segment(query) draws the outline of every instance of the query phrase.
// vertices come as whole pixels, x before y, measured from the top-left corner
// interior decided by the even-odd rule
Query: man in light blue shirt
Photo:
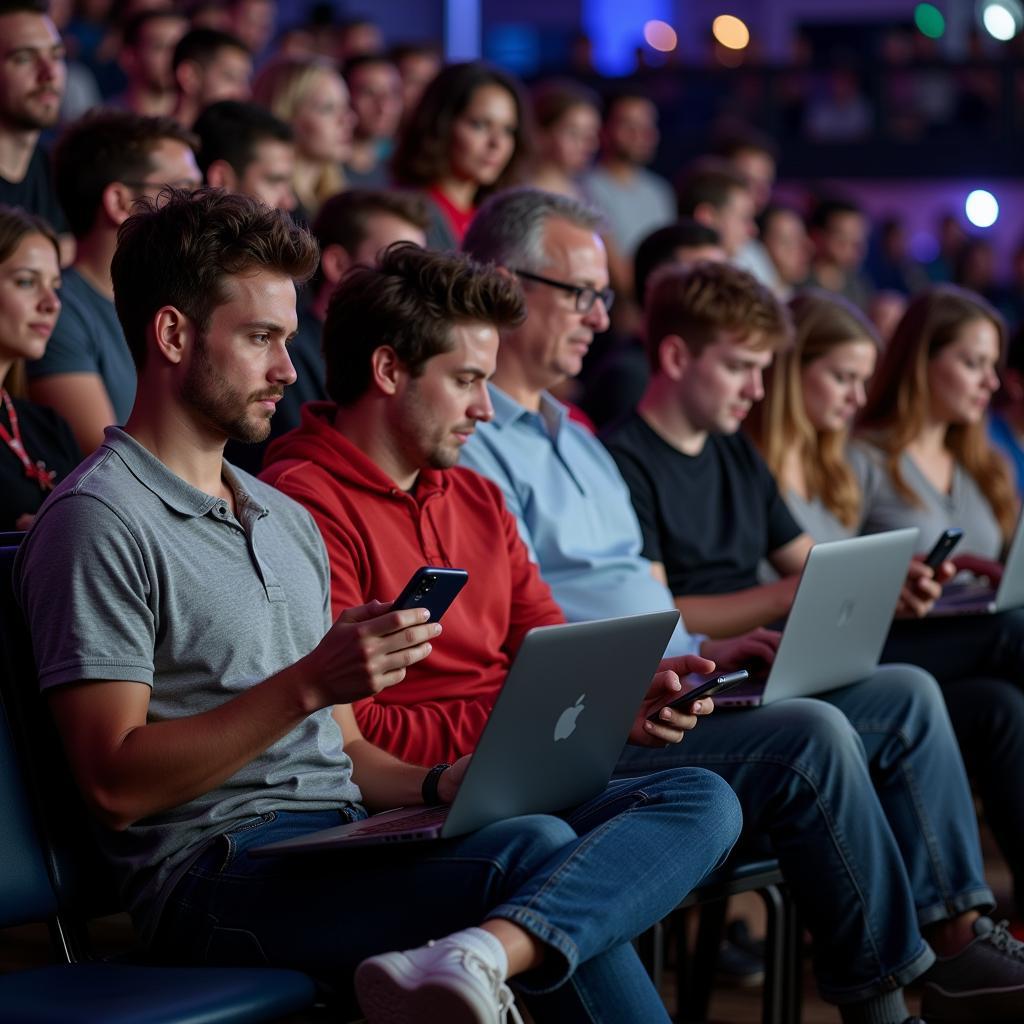
[[[701,765],[726,777],[742,801],[746,834],[769,838],[806,923],[818,942],[815,962],[821,993],[839,1006],[844,1023],[900,1024],[909,1017],[900,987],[923,973],[934,960],[922,933],[944,958],[926,979],[945,990],[970,988],[951,974],[960,968],[976,980],[974,923],[991,898],[983,881],[977,830],[963,767],[938,686],[925,672],[909,666],[886,666],[862,682],[816,699],[794,699],[752,710],[713,716],[679,748],[622,754],[620,773],[638,774],[671,764]],[[462,463],[490,477],[501,487],[543,576],[570,619],[592,619],[672,606],[672,596],[651,563],[640,556],[640,532],[624,483],[598,441],[569,418],[548,390],[578,373],[593,336],[608,325],[608,266],[597,214],[572,199],[522,188],[494,196],[480,209],[463,244],[476,259],[495,263],[521,280],[528,310],[523,325],[503,331],[491,391],[494,419],[480,424],[463,450]],[[672,642],[731,669],[774,654],[767,630],[724,641],[687,636],[682,625]]]

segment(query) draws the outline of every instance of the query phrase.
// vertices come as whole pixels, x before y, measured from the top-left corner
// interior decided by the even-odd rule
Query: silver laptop
[[[560,811],[589,799],[603,790],[618,760],[636,714],[679,619],[678,611],[670,611],[598,621],[536,628],[527,634],[504,683],[455,799],[450,807],[400,808],[363,820],[253,849],[253,854],[264,855],[454,837],[513,816]]]
[[[758,706],[793,697],[811,696],[858,681],[876,670],[918,537],[918,528],[910,528],[815,545],[808,556],[775,658],[764,679],[754,679],[714,698],[716,708],[729,708]]]
[[[1024,606],[1024,512],[1019,517],[1004,566],[999,587],[995,588],[979,581],[961,583],[955,582],[946,586],[929,616],[940,616],[991,614]]]

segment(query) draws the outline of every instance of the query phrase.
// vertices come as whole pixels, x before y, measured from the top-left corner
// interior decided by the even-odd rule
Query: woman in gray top
[[[957,567],[995,575],[1006,529],[1013,529],[1013,508],[1003,505],[998,467],[979,450],[978,433],[999,349],[998,320],[985,317],[993,332],[972,325],[962,341],[949,307],[973,312],[975,320],[986,307],[958,289],[932,289],[911,304],[884,357],[872,395],[873,445],[849,442],[850,424],[865,405],[880,346],[873,327],[855,307],[835,296],[806,291],[790,302],[795,328],[795,346],[777,357],[753,425],[754,434],[796,519],[816,541],[836,540],[862,533],[912,525],[921,527],[924,546],[950,525],[964,529],[966,554],[957,553]],[[884,661],[908,661],[931,670],[942,686],[966,764],[982,797],[988,819],[1014,875],[1018,912],[1024,911],[1024,788],[1018,784],[1024,770],[1024,695],[1016,681],[1024,678],[1024,610],[993,615],[896,622],[882,656]],[[941,414],[950,440],[949,461],[933,457]],[[944,463],[948,471],[943,482],[934,470]],[[918,462],[921,441],[927,457]],[[935,367],[941,350],[949,351]]]

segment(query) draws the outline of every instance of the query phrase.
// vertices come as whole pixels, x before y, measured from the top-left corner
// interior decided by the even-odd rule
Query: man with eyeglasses
[[[125,423],[135,397],[136,371],[114,307],[110,268],[120,225],[129,217],[134,202],[142,196],[155,196],[165,185],[193,191],[202,181],[195,157],[199,141],[170,118],[144,116],[118,111],[100,111],[69,126],[59,138],[55,151],[55,177],[57,193],[77,243],[76,263],[63,276],[61,313],[43,358],[27,366],[32,400],[51,406],[70,423],[81,451],[88,453],[101,443],[105,426]]]

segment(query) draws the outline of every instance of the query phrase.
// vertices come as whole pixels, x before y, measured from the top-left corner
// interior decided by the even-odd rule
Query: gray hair
[[[549,218],[559,218],[590,231],[598,232],[605,226],[598,211],[577,199],[532,188],[522,187],[502,191],[489,198],[476,213],[463,241],[462,250],[481,262],[531,271],[541,270],[546,262],[543,240],[544,225]]]

